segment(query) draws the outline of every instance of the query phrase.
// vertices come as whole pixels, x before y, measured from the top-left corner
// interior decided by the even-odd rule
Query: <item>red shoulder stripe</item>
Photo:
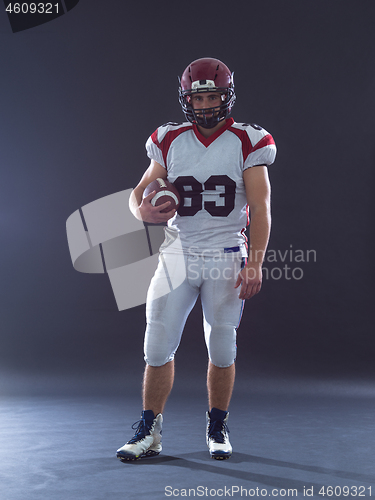
[[[266,146],[275,144],[273,137],[269,134],[268,134],[262,138],[252,149],[251,152],[253,152]]]
[[[158,146],[162,153],[164,162],[167,169],[167,157],[169,149],[172,143],[179,135],[192,128],[191,125],[168,131],[160,143],[157,138],[157,131],[151,136],[154,143]],[[155,133],[156,133],[156,138],[153,137]]]
[[[241,130],[234,127],[232,129],[232,126],[229,130],[235,134],[240,140],[242,144],[242,148],[243,158],[244,161],[251,152],[252,148],[252,144],[246,130]]]
[[[258,143],[253,146],[247,133],[246,130],[242,130],[232,127],[229,130],[235,134],[241,140],[242,146],[243,160],[245,161],[248,156],[253,152],[266,146],[269,145],[275,144],[272,135],[268,134],[261,139]]]
[[[151,138],[155,145],[160,149],[161,149],[160,146],[158,139],[158,130],[155,130],[151,136]]]

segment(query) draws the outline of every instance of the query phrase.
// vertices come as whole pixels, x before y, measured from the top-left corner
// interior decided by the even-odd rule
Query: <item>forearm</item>
[[[142,220],[142,218],[139,210],[139,206],[140,206],[142,202],[142,198],[144,189],[142,187],[138,186],[132,191],[132,192],[130,196],[129,203],[129,207],[131,211],[136,218],[140,220]]]
[[[175,215],[176,210],[173,209],[167,212],[162,212],[163,210],[168,208],[170,204],[169,201],[157,206],[152,206],[151,200],[155,193],[155,190],[143,198],[144,188],[140,183],[132,192],[129,199],[129,207],[134,216],[139,220],[144,222],[157,224],[166,222]]]
[[[249,257],[245,267],[240,272],[238,276],[235,288],[241,286],[239,297],[241,300],[251,298],[260,291],[262,283],[262,265],[269,239],[271,223],[271,216],[268,202],[251,207],[251,219],[249,233],[250,238]]]
[[[153,181],[158,178],[167,179],[167,172],[165,168],[154,160],[151,160],[150,166],[143,175],[139,183],[132,192],[129,201],[129,207],[134,216],[139,220],[151,223],[160,223],[165,222],[174,215],[175,210],[165,213],[160,212],[169,206],[169,201],[156,207],[155,207],[150,203],[154,193],[150,193],[144,199],[143,196],[145,188]]]
[[[252,210],[251,215],[251,220],[249,230],[249,237],[250,241],[248,265],[255,264],[262,264],[264,259],[269,239],[271,224],[271,215],[269,206],[267,205]]]

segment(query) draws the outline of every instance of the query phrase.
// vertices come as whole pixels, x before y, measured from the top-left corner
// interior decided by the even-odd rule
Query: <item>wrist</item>
[[[252,261],[252,262],[248,260],[245,266],[247,268],[261,268],[262,266],[262,262],[258,262]]]
[[[251,267],[259,266],[261,267],[263,263],[265,255],[265,251],[263,250],[257,249],[253,249],[250,244],[249,254],[246,266],[253,266]]]

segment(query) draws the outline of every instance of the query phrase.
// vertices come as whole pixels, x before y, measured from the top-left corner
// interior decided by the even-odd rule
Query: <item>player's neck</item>
[[[209,129],[203,127],[199,125],[197,125],[197,127],[199,131],[203,136],[207,138],[211,136],[212,135],[223,126],[225,125],[226,121],[227,120],[223,119],[214,127]]]

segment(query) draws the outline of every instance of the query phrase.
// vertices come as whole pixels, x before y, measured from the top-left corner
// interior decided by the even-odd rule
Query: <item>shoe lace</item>
[[[222,443],[224,443],[225,437],[225,433],[229,433],[230,432],[228,427],[224,421],[220,420],[216,420],[214,421],[210,421],[208,432],[209,437],[213,438],[215,442]]]
[[[135,433],[134,437],[127,443],[134,443],[142,439],[147,435],[149,434],[149,431],[151,426],[147,425],[146,421],[143,419],[141,419],[132,424],[132,429],[134,430],[135,428]]]

